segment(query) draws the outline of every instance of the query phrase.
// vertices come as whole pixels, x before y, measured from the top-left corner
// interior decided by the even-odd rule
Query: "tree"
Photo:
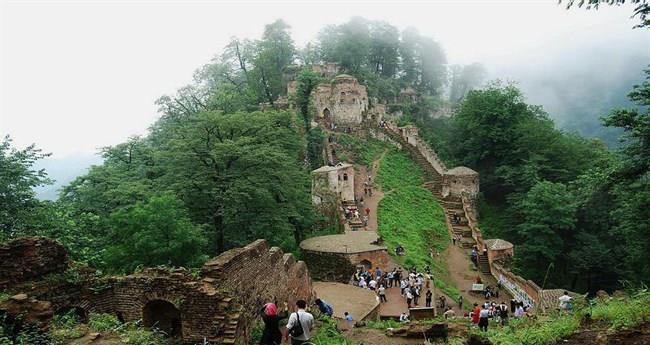
[[[560,255],[563,253],[567,239],[572,237],[571,231],[574,229],[576,221],[576,203],[573,195],[567,189],[564,184],[543,181],[536,184],[516,206],[516,208],[524,221],[517,226],[517,231],[520,238],[520,244],[526,244],[518,248],[517,267],[525,272],[527,277],[538,282],[543,281],[547,267],[550,263],[554,263],[556,267],[563,261]]]
[[[182,202],[172,194],[164,194],[152,197],[147,201],[138,203],[132,207],[114,212],[110,218],[110,226],[114,241],[106,250],[104,254],[105,260],[109,268],[114,271],[129,272],[141,265],[147,266],[168,265],[176,267],[197,267],[205,261],[204,248],[206,242],[199,227],[191,222],[189,215]]]
[[[50,154],[43,153],[32,144],[24,149],[20,150],[12,146],[12,139],[7,135],[0,143],[0,240],[11,238],[22,234],[29,229],[31,213],[39,206],[39,202],[36,198],[33,188],[42,185],[52,183],[43,169],[36,170],[32,167],[36,161],[49,156]]]
[[[374,73],[384,77],[391,78],[395,76],[398,70],[399,54],[399,32],[397,28],[384,21],[372,21],[370,24],[370,36],[371,40],[369,62],[369,66]]]
[[[309,199],[309,177],[300,167],[303,146],[298,132],[289,113],[284,112],[244,113],[226,115],[216,112],[204,112],[180,125],[170,124],[163,121],[158,124],[162,129],[159,135],[170,136],[161,144],[159,155],[164,173],[157,182],[176,192],[180,199],[185,202],[195,221],[206,226],[214,253],[218,254],[231,247],[245,244],[257,238],[266,238],[288,249],[295,248],[302,238],[302,231],[308,228],[311,207]]]
[[[289,32],[289,26],[281,20],[278,20],[266,26],[264,32],[262,39],[256,44],[256,49],[255,56],[253,61],[254,67],[250,74],[250,78],[249,82],[253,84],[258,93],[258,97],[272,104],[276,100],[279,95],[286,94],[286,85],[282,79],[282,71],[294,61],[295,51],[294,44]]]
[[[297,83],[298,83],[295,97],[296,99],[296,104],[299,111],[303,118],[305,127],[307,130],[311,127],[312,115],[310,111],[311,97],[312,92],[322,81],[321,77],[309,69],[302,69],[296,78]]]
[[[635,5],[632,17],[639,17],[641,23],[634,27],[639,28],[650,27],[650,19],[647,17],[650,13],[650,4],[645,0],[628,0],[627,3]],[[582,7],[586,4],[585,8],[588,10],[592,8],[598,9],[600,4],[614,5],[618,6],[626,3],[626,0],[578,0],[577,3],[578,7]],[[566,0],[566,8],[569,9],[576,4],[576,0]],[[562,3],[562,0],[559,0],[559,3]]]
[[[469,65],[463,66],[456,65],[451,68],[450,94],[449,98],[451,102],[456,103],[460,102],[470,90],[477,88],[484,80],[486,72],[484,67],[479,63],[474,63]]]

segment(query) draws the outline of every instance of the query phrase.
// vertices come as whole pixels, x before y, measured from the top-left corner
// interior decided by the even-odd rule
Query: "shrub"
[[[115,315],[108,314],[99,314],[91,313],[89,318],[88,325],[93,331],[100,332],[116,331],[122,325]]]

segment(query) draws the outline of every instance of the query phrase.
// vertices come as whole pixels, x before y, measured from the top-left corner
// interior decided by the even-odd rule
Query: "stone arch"
[[[324,108],[323,113],[322,113],[324,118],[326,119],[330,119],[331,115],[331,113],[329,109],[328,108]]]
[[[172,337],[178,337],[182,336],[182,326],[181,311],[172,303],[164,300],[156,299],[148,302],[143,308],[142,313],[144,326],[148,328],[156,328],[162,331]]]
[[[372,262],[366,259],[364,259],[358,264],[362,266],[363,266],[365,271],[366,271],[372,268]]]

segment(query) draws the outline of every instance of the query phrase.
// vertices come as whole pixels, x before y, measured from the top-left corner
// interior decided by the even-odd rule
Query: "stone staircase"
[[[478,258],[478,267],[480,271],[481,272],[485,274],[490,275],[491,273],[490,265],[489,264],[487,255],[479,255]]]

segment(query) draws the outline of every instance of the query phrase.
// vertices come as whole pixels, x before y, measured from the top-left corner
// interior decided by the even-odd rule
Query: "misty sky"
[[[402,29],[411,26],[442,43],[450,64],[484,63],[491,77],[520,81],[530,100],[553,111],[557,95],[537,91],[534,86],[543,83],[561,83],[568,77],[577,88],[592,82],[585,76],[594,75],[601,81],[616,80],[624,67],[638,63],[638,73],[650,60],[650,30],[632,29],[639,19],[629,19],[633,8],[603,6],[600,11],[566,10],[554,0],[470,1],[289,1],[275,2],[247,1],[229,2],[207,1],[92,1],[24,1],[2,1],[1,14],[1,62],[0,135],[10,134],[18,146],[34,143],[58,157],[90,154],[107,145],[116,144],[135,134],[143,134],[158,116],[154,102],[161,95],[171,93],[191,80],[193,71],[219,53],[231,36],[259,38],[264,25],[280,17],[291,25],[293,36],[298,46],[312,40],[324,25],[341,23],[353,16],[385,20]]]

